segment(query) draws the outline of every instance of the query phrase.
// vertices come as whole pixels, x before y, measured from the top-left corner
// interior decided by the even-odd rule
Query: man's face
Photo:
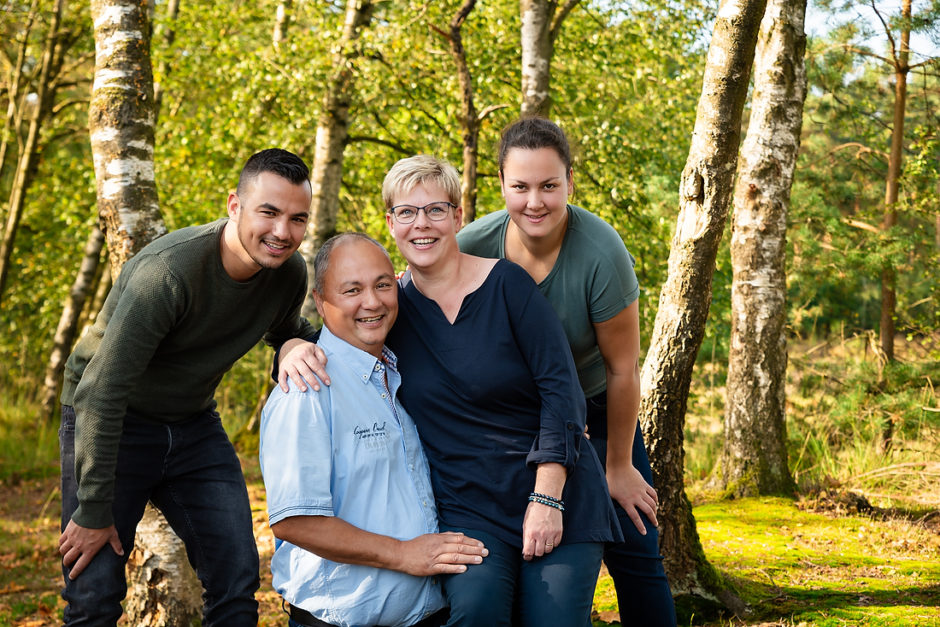
[[[313,291],[317,308],[326,325],[334,335],[354,346],[375,356],[379,357],[387,335],[396,319],[398,310],[397,286],[392,265],[382,249],[367,240],[351,238],[337,244],[331,253],[325,277],[322,282],[322,291]]]
[[[310,210],[311,194],[309,183],[305,182],[297,185],[272,172],[263,172],[248,183],[242,193],[229,194],[228,211],[231,220],[237,223],[238,246],[235,252],[247,269],[276,268],[283,264],[299,247],[303,239]]]

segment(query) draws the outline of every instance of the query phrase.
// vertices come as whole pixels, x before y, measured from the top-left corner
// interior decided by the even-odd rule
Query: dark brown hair
[[[539,117],[528,117],[517,120],[503,129],[497,155],[499,171],[503,171],[504,163],[509,151],[514,148],[519,148],[533,150],[544,148],[550,148],[556,151],[565,166],[566,171],[571,169],[572,163],[571,150],[565,133],[559,126],[547,119]]]

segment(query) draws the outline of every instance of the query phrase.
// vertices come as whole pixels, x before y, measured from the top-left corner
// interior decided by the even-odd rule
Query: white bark
[[[166,232],[159,206],[153,165],[155,110],[150,49],[149,3],[132,0],[92,0],[91,7],[95,31],[96,65],[89,116],[89,127],[96,177],[98,213],[106,234],[112,276],[117,277],[124,263],[146,245]],[[130,569],[126,610],[132,625],[188,625],[200,616],[202,605],[200,597],[201,587],[197,582],[178,539],[166,525],[157,523],[152,516],[138,526],[134,564]]]
[[[149,49],[150,28],[146,5],[132,0],[94,0],[91,4],[95,33],[96,63],[89,118],[89,127],[95,168],[99,213],[105,228],[113,275],[117,276],[123,263],[145,245],[166,232],[159,209],[153,166],[153,150],[155,117],[152,72]]]
[[[551,106],[550,90],[551,66],[555,41],[565,18],[580,0],[566,0],[560,8],[556,0],[520,0],[521,91],[522,99],[520,111],[522,117],[537,116],[548,117]]]
[[[667,279],[663,287],[651,341],[642,372],[641,420],[645,431],[659,500],[661,548],[674,594],[717,600],[736,611],[742,609],[741,602],[724,588],[704,556],[683,482],[684,461],[683,434],[686,406],[694,363],[702,340],[711,297],[711,284],[717,252],[731,198],[731,183],[736,164],[742,114],[758,31],[766,0],[726,0],[720,8],[709,50],[688,160],[682,176],[677,227],[671,246]]]
[[[735,192],[731,247],[733,274],[731,302],[732,320],[721,480],[728,495],[741,496],[793,493],[794,484],[787,465],[785,414],[786,355],[786,225],[792,181],[800,143],[803,104],[806,93],[804,20],[807,0],[769,0],[761,27],[754,66],[754,87],[749,128],[741,150],[741,158]]]
[[[160,512],[148,504],[138,528],[134,548],[129,557],[127,571],[130,594],[125,605],[126,624],[142,627],[177,627],[185,624],[199,616],[198,611],[202,606],[201,585],[188,561],[184,544],[174,533]]]

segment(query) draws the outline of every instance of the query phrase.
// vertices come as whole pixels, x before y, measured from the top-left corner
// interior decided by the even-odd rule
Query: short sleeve
[[[332,446],[329,389],[302,392],[291,384],[290,391],[286,394],[276,386],[262,412],[259,453],[267,500],[270,525],[293,516],[334,516],[331,491],[332,459]]]

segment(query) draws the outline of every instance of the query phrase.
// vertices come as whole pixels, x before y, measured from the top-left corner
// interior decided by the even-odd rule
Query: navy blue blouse
[[[592,446],[582,444],[585,419],[584,398],[564,331],[551,306],[522,267],[500,259],[481,287],[466,296],[452,325],[435,302],[417,291],[408,272],[399,282],[399,316],[386,343],[398,356],[402,382],[398,395],[417,426],[430,464],[432,483],[442,525],[479,529],[521,549],[523,518],[534,485],[537,464],[557,461],[569,470],[563,496],[565,502],[563,543],[620,541],[621,535],[601,467]]]

